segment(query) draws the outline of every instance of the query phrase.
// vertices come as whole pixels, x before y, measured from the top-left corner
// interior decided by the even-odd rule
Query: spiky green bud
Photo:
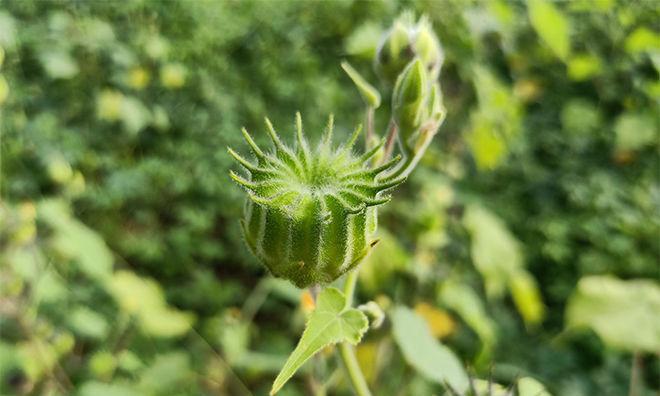
[[[415,24],[414,14],[410,12],[404,12],[394,23],[392,27],[385,33],[376,54],[375,64],[376,72],[387,82],[393,83],[409,62],[416,57],[420,58],[431,80],[437,80],[444,59],[444,55],[438,39],[434,32],[431,24],[424,15]]]
[[[351,150],[360,133],[359,127],[346,144],[336,149],[332,147],[333,122],[331,117],[324,136],[316,149],[311,150],[303,132],[299,113],[296,118],[297,144],[294,149],[282,143],[270,122],[266,120],[267,129],[275,148],[267,153],[260,149],[244,128],[242,132],[256,159],[256,164],[249,161],[231,149],[229,153],[249,172],[248,178],[231,172],[231,178],[246,190],[249,198],[245,206],[244,218],[241,222],[244,237],[250,249],[272,274],[289,280],[301,288],[316,284],[327,284],[353,268],[364,258],[375,243],[371,238],[376,228],[376,207],[390,200],[382,194],[402,182],[403,178],[385,181],[380,178],[392,169],[401,158],[397,157],[379,166],[370,166],[372,158],[380,149],[383,142],[360,156],[355,156]]]

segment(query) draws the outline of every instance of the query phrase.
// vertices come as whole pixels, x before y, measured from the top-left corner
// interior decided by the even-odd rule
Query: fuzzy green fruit
[[[287,279],[301,288],[316,284],[330,283],[359,264],[376,242],[370,239],[376,229],[377,219],[376,207],[388,201],[390,196],[383,196],[383,192],[401,183],[404,178],[382,181],[380,176],[392,169],[401,158],[397,157],[379,166],[370,166],[371,160],[381,147],[382,143],[357,158],[352,152],[352,148],[360,133],[359,127],[347,143],[337,149],[332,148],[332,116],[323,139],[315,150],[310,149],[302,129],[302,122],[298,113],[296,120],[297,130],[297,145],[293,149],[282,143],[270,122],[266,119],[267,129],[275,147],[273,152],[265,153],[258,147],[244,128],[243,134],[257,160],[256,165],[229,148],[229,152],[249,173],[248,179],[231,171],[231,178],[246,190],[248,194],[242,226],[244,238],[252,252],[275,276]]]

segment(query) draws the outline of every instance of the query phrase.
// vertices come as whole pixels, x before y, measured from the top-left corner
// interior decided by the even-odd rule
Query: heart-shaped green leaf
[[[316,308],[311,315],[300,340],[295,349],[289,357],[273,384],[270,394],[273,395],[281,389],[284,385],[307,360],[323,348],[329,345],[341,342],[358,343],[368,328],[368,321],[366,317],[361,311],[346,306],[345,296],[336,288],[327,288],[319,294]]]

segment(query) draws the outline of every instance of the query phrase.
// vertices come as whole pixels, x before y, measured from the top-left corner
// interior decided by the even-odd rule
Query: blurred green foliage
[[[383,212],[381,243],[364,266],[358,290],[360,302],[375,299],[395,321],[369,333],[357,354],[375,394],[431,395],[443,392],[428,366],[448,346],[476,376],[507,384],[524,375],[538,378],[554,396],[627,395],[632,371],[640,396],[657,392],[659,330],[657,321],[660,248],[660,80],[660,11],[657,2],[613,0],[456,1],[366,2],[353,1],[95,2],[14,0],[0,4],[0,394],[86,395],[265,394],[296,342],[310,308],[307,294],[267,276],[241,242],[236,214],[241,210],[242,198],[227,176],[231,161],[224,147],[240,147],[240,125],[257,132],[266,113],[276,125],[293,125],[293,112],[301,110],[310,134],[319,136],[328,113],[335,113],[340,136],[363,119],[362,99],[339,65],[346,58],[370,82],[378,81],[370,66],[381,34],[404,8],[427,14],[440,39],[446,56],[440,79],[448,116],[419,170]],[[322,394],[327,385],[332,394],[351,394],[343,373],[332,358],[312,359],[282,391],[282,395]],[[417,331],[423,317],[431,332],[415,342],[427,343],[430,363],[411,360],[418,345],[401,344],[395,334]],[[377,112],[376,127],[383,132],[388,122]]]

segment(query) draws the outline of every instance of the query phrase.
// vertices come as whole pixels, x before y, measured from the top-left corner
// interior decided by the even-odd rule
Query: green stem
[[[385,176],[382,180],[385,181],[393,180],[399,177],[403,176],[407,177],[417,165],[423,156],[437,130],[437,127],[430,127],[423,128],[420,132],[421,136],[416,146],[407,153],[402,164],[394,170],[394,172]]]
[[[353,386],[358,396],[372,396],[358,363],[353,347],[347,343],[342,343],[339,345],[340,355],[348,373]]]
[[[358,396],[372,396],[357,360],[354,349],[349,343],[345,342],[339,345],[340,356],[344,364],[352,384]],[[346,307],[352,306],[354,293],[356,286],[359,271],[359,267],[347,274],[344,286],[344,292],[346,300]]]
[[[344,293],[346,300],[346,308],[351,307],[353,303],[353,298],[355,291],[357,281],[359,272],[359,266],[348,273],[345,280],[344,287]]]
[[[366,150],[370,150],[370,145],[373,144],[374,126],[374,116],[375,110],[372,106],[368,106],[366,110],[366,118],[365,122],[366,122],[365,144]]]

